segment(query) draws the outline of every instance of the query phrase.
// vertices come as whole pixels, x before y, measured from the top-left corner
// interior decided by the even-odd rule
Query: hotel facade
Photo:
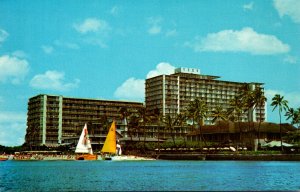
[[[243,86],[248,85],[252,91],[256,88],[260,88],[264,90],[262,83],[245,83],[219,80],[220,77],[200,74],[200,69],[190,68],[176,68],[173,74],[167,75],[161,75],[147,79],[146,78],[145,93],[146,110],[151,111],[155,109],[159,109],[161,114],[165,115],[169,114],[172,116],[184,111],[188,106],[190,102],[196,98],[198,98],[206,102],[209,112],[211,112],[218,106],[222,106],[223,109],[228,109],[230,106],[230,100],[240,93]],[[240,121],[248,121],[248,119],[253,122],[257,121],[266,121],[266,104],[259,106],[254,109],[251,109],[250,114],[246,113],[241,117]],[[212,124],[212,117],[208,117],[205,121],[206,125]]]
[[[125,108],[131,113],[136,113],[140,109],[145,107],[150,114],[159,109],[160,113],[165,116],[169,114],[173,116],[184,111],[192,100],[199,98],[207,103],[209,112],[213,111],[218,105],[225,109],[230,108],[230,100],[240,93],[243,86],[247,84],[253,91],[257,86],[263,90],[263,83],[244,83],[219,80],[219,76],[201,75],[199,69],[185,68],[177,68],[172,75],[160,75],[152,78],[146,79],[145,86],[145,105],[139,102],[119,101],[79,98],[66,97],[58,95],[52,95],[40,94],[29,99],[28,103],[27,126],[25,141],[26,145],[39,146],[43,145],[50,146],[56,146],[73,143],[76,144],[83,127],[86,122],[92,139],[92,145],[101,146],[105,139],[107,132],[104,128],[104,121],[107,120],[111,121],[116,120],[120,136],[124,138],[141,137],[166,139],[170,138],[172,134],[175,134],[175,138],[184,137],[194,129],[190,126],[184,126],[176,127],[173,133],[164,129],[163,124],[159,125],[149,124],[143,126],[142,130],[127,130],[120,113],[120,108]],[[252,109],[249,117],[246,112],[239,120],[244,122],[249,121],[266,121],[265,105]],[[208,117],[205,121],[206,125],[212,125],[212,118]]]
[[[120,128],[122,125],[121,115],[119,111],[122,107],[129,109],[133,113],[139,109],[144,107],[143,103],[135,102],[90,99],[66,97],[55,95],[40,94],[29,99],[28,103],[27,126],[25,140],[26,144],[38,146],[41,145],[52,146],[63,144],[64,140],[77,140],[85,123],[87,123],[89,128],[93,128],[93,136],[99,140],[104,140],[108,130],[99,129],[102,127],[101,123],[104,118],[111,121],[115,119]],[[100,141],[92,140],[92,144],[101,144]]]

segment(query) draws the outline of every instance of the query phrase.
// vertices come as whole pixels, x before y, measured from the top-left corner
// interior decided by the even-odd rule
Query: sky
[[[144,83],[146,78],[161,74],[171,74],[176,67],[200,68],[201,74],[220,76],[222,80],[241,82],[259,82],[264,83],[268,103],[267,120],[271,122],[279,122],[278,111],[272,112],[271,101],[274,94],[281,94],[289,103],[289,107],[300,108],[300,0],[270,0],[266,1],[252,0],[165,0],[115,1],[107,0],[87,1],[71,0],[60,1],[56,0],[0,0],[0,145],[15,146],[23,144],[26,131],[27,107],[28,99],[39,94],[50,94],[76,97],[144,102]]]

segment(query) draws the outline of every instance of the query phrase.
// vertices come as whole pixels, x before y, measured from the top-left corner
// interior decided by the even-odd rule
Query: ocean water
[[[0,162],[0,191],[178,191],[210,191],[255,190],[300,190],[300,162],[256,161],[160,161],[125,161],[121,162],[101,161],[8,161]]]

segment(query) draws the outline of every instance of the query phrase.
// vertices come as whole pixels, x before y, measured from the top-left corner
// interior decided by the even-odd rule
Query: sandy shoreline
[[[198,153],[200,154],[163,154],[157,155],[157,159],[166,160],[221,160],[219,161],[226,160],[231,160],[252,161],[300,161],[300,154],[249,154],[204,154]]]
[[[153,155],[151,159],[147,157],[128,155],[130,156],[124,156],[121,158],[117,158],[120,160],[156,160],[154,159],[161,160],[221,160],[219,161],[227,160],[231,160],[254,161],[300,161],[300,154],[240,154],[236,153],[228,154],[214,154],[192,153],[178,153],[174,154],[170,153],[166,153],[162,154]],[[35,154],[31,155],[5,155],[7,158],[7,160],[26,161],[42,161],[40,160],[49,161],[72,161],[76,160],[76,155],[48,155]],[[99,154],[97,160],[102,160]],[[3,155],[0,156],[4,157]]]

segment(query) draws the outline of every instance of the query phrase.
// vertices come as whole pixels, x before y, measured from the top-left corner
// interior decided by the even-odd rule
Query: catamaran
[[[76,160],[97,160],[97,155],[94,155],[93,152],[91,145],[91,141],[90,141],[88,133],[87,124],[85,124],[85,125],[80,136],[78,143],[76,147],[75,153],[77,153],[76,156]]]
[[[2,154],[4,155],[0,155],[0,161],[5,161],[9,159],[9,155]]]
[[[116,127],[116,125],[115,121],[113,121],[109,130],[105,141],[103,147],[101,151],[103,161],[104,160],[111,160],[115,161],[130,160],[155,160],[151,158],[146,158],[142,157],[122,155],[122,151],[121,146],[120,144],[117,144]]]
[[[113,121],[109,130],[105,141],[101,151],[102,155],[102,159],[105,160],[112,160],[112,159],[117,153],[116,132],[116,128],[115,121]]]

